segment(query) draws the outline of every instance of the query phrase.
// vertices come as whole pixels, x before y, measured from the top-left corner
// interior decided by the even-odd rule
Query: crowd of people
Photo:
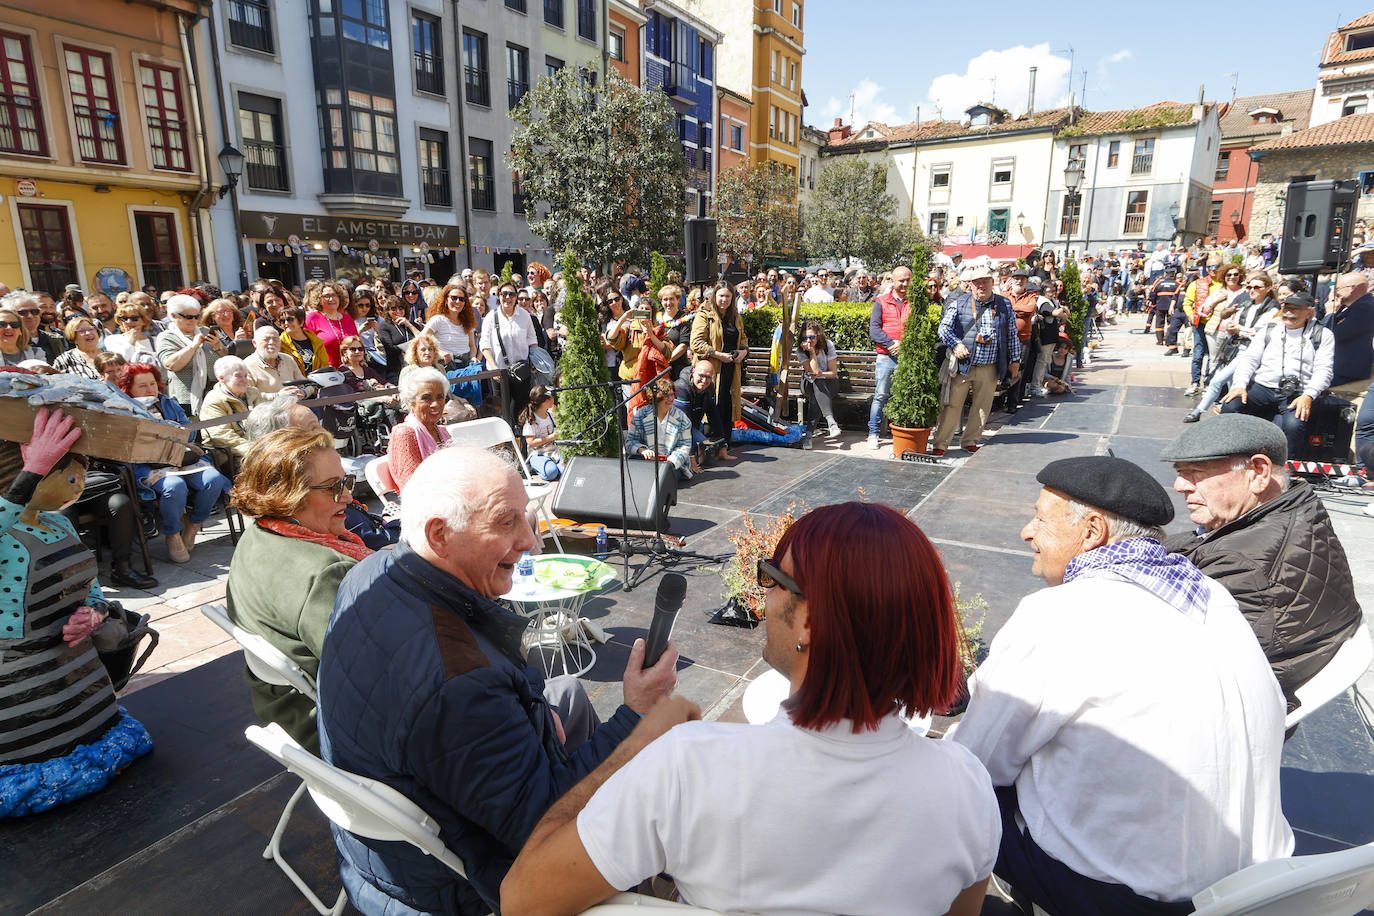
[[[466,879],[412,847],[333,830],[348,898],[362,913],[572,913],[666,872],[685,901],[721,910],[976,914],[994,873],[1013,897],[1061,913],[1188,913],[1190,896],[1241,867],[1293,853],[1278,782],[1285,713],[1299,705],[1296,693],[1363,623],[1347,558],[1318,497],[1288,477],[1286,461],[1301,445],[1285,421],[1255,415],[1274,367],[1331,391],[1361,367],[1341,357],[1372,303],[1361,271],[1338,277],[1326,325],[1310,327],[1315,300],[1292,286],[1276,306],[1282,333],[1264,321],[1274,284],[1265,269],[1231,271],[1217,253],[1160,252],[1162,276],[1148,278],[1153,255],[1135,252],[1080,262],[1090,321],[1110,322],[1141,310],[1154,328],[1159,308],[1226,311],[1216,329],[1251,342],[1220,367],[1223,415],[1185,429],[1163,452],[1199,533],[1165,539],[1173,503],[1151,473],[1115,457],[1067,459],[1043,467],[1034,515],[1021,534],[1047,587],[1023,599],[971,679],[963,673],[954,600],[939,551],[897,510],[852,502],[806,513],[755,571],[767,598],[765,660],[788,679],[791,697],[763,728],[700,722],[700,709],[675,695],[677,647],[646,668],[644,640],[635,640],[623,675],[624,704],[601,722],[576,677],[545,678],[525,661],[522,618],[501,605],[519,561],[542,541],[519,473],[497,453],[449,444],[448,423],[493,397],[472,369],[496,369],[500,409],[529,446],[531,467],[548,480],[562,473],[551,391],[529,371],[536,348],[556,362],[569,330],[560,319],[566,285],[538,263],[519,281],[496,282],[480,269],[445,282],[315,281],[299,292],[262,281],[241,298],[200,287],[108,297],[10,292],[0,299],[0,354],[8,366],[105,378],[167,421],[214,420],[179,467],[130,466],[143,508],[110,495],[102,509],[122,526],[156,524],[172,561],[185,563],[207,518],[224,497],[250,520],[231,561],[226,598],[230,619],[283,651],[316,684],[318,701],[247,674],[255,711],[332,764],[389,785],[424,808],[466,867]],[[742,313],[783,301],[871,302],[870,333],[877,355],[869,441],[879,440],[913,273],[901,267],[881,275],[767,272],[747,284],[687,293],[676,281],[651,294],[639,272],[583,280],[594,293],[608,370],[623,386],[628,455],[671,464],[683,479],[728,454],[749,346]],[[1073,390],[1075,363],[1062,277],[1051,252],[1011,265],[943,263],[920,281],[941,308],[942,407],[930,451],[943,455],[962,425],[961,447],[974,452],[996,395],[1008,406]],[[13,520],[3,547],[27,569],[76,537],[60,510],[92,485],[98,465],[66,454],[76,436],[41,412],[28,447],[12,446],[0,510]],[[326,367],[336,370],[388,432],[389,471],[400,501],[394,518],[370,512],[301,381]],[[2,766],[65,759],[96,737],[126,763],[152,746],[145,729],[114,706],[109,683],[92,676],[92,715],[63,721],[61,740],[0,753],[0,806],[42,811]],[[75,570],[60,607],[25,599],[1,619],[49,652],[80,657],[109,611],[91,559]],[[840,357],[820,320],[796,328],[796,355],[817,432],[838,433],[832,405]],[[941,742],[916,736],[901,717],[960,710],[960,724]],[[113,553],[112,580],[143,589],[157,583],[128,565],[131,537]]]

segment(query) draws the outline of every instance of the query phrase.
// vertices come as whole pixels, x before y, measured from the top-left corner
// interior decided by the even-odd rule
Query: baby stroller
[[[325,429],[332,435],[342,457],[355,458],[386,454],[391,425],[381,405],[366,405],[358,401],[354,401],[313,408]],[[330,368],[313,371],[306,379],[292,384],[317,389],[318,397],[325,398],[356,393],[341,371]]]

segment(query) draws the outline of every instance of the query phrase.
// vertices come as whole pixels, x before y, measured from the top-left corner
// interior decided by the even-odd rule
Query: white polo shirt
[[[1048,854],[1082,876],[1127,886],[1140,895],[1167,902],[1187,899],[1217,880],[1251,864],[1291,854],[1295,839],[1281,811],[1279,778],[1286,705],[1252,629],[1228,592],[1210,579],[1207,612],[1201,621],[1188,617],[1140,585],[1113,577],[1086,576],[1028,595],[992,641],[989,656],[972,678],[970,704],[951,740],[969,748],[985,764],[995,786],[1016,785],[1020,811],[1032,839]]]
[[[999,809],[986,771],[963,747],[915,735],[894,713],[876,730],[853,735],[848,722],[819,731],[797,728],[782,711],[767,725],[693,722],[679,725],[644,749],[601,787],[577,818],[578,833],[593,863],[609,883],[622,890],[663,871],[673,875],[684,898],[697,907],[767,915],[857,913],[902,916],[945,913],[959,892],[991,874],[1001,833]]]

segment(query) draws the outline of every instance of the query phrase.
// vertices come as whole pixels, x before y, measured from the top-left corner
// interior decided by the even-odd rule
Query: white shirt
[[[432,333],[439,342],[441,350],[453,356],[477,356],[470,353],[469,338],[469,331],[443,315],[436,315],[425,324],[423,330]]]
[[[834,298],[833,293],[827,288],[820,285],[812,285],[806,292],[803,297],[803,301],[810,303],[833,302]]]
[[[1000,840],[1000,814],[986,771],[963,748],[917,736],[894,714],[881,721],[879,730],[853,734],[848,723],[818,731],[794,727],[784,711],[766,725],[694,722],[679,725],[646,747],[601,787],[576,819],[579,836],[594,865],[610,884],[622,890],[664,870],[672,874],[685,899],[697,906],[733,913],[782,914],[943,914],[961,890],[990,875]]]
[[[554,434],[555,426],[552,411],[541,417],[537,414],[533,414],[530,420],[523,425],[522,435],[527,438],[541,438]],[[557,456],[557,447],[551,442],[532,451],[536,454],[551,455]]]
[[[1317,323],[1314,319],[1301,329],[1291,330],[1279,322],[1267,334],[1258,328],[1252,341],[1236,359],[1232,387],[1247,387],[1252,382],[1276,390],[1284,374],[1300,376],[1304,383],[1303,394],[1315,398],[1328,388],[1333,377],[1334,335],[1328,330],[1323,330],[1321,345],[1314,348],[1311,341]]]
[[[509,318],[498,308],[489,313],[483,321],[480,345],[482,351],[491,353],[501,368],[510,368],[514,363],[527,359],[530,347],[537,345],[537,338],[530,314],[524,309],[517,306]],[[497,339],[499,327],[499,344]]]
[[[1080,875],[1129,887],[1138,894],[1169,902],[1188,898],[1217,880],[1251,864],[1291,854],[1295,840],[1281,810],[1279,777],[1286,703],[1252,629],[1229,594],[1212,580],[1204,619],[1191,619],[1141,586],[1108,576],[1090,574],[1027,596],[992,642],[989,656],[970,681],[971,701],[951,739],[971,749],[985,764],[996,786],[1016,785],[1020,811],[1031,837],[1045,852]]]

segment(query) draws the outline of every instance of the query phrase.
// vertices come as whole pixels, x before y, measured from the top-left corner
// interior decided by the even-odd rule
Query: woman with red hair
[[[157,503],[169,558],[176,563],[187,563],[199,531],[212,512],[220,497],[229,491],[232,482],[206,459],[191,460],[188,454],[187,463],[178,468],[137,463],[131,465],[141,501]],[[119,369],[116,384],[122,391],[142,403],[153,415],[185,426],[187,419],[179,404],[167,395],[160,370],[154,364],[128,363]]]
[[[453,357],[453,367],[462,367],[479,356],[477,341],[478,319],[471,301],[472,291],[464,284],[451,282],[442,289],[436,302],[428,309],[423,329],[438,338],[442,351]]]
[[[633,752],[678,712],[695,719],[701,714],[679,697],[661,700],[611,758],[559,800],[534,829],[501,887],[503,913],[576,912],[660,872],[671,872],[685,902],[714,911],[761,913],[978,914],[997,854],[1002,824],[990,777],[971,751],[915,733],[901,717],[946,709],[963,685],[955,602],[939,555],[925,535],[898,511],[876,504],[852,502],[820,508],[799,519],[781,538],[774,559],[758,562],[758,583],[767,590],[765,659],[790,680],[791,695],[775,718],[765,725],[685,721]],[[558,881],[548,880],[549,863],[558,863]]]

